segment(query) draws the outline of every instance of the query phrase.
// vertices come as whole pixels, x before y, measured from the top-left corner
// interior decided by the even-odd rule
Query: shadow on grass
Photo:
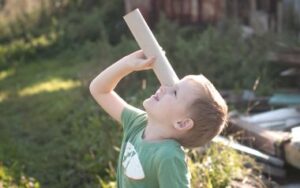
[[[39,94],[3,101],[0,105],[1,116],[0,125],[1,130],[0,135],[2,141],[0,144],[0,160],[5,168],[12,169],[16,180],[24,174],[30,177],[34,177],[44,187],[72,187],[95,186],[98,184],[97,177],[104,177],[106,174],[105,170],[109,162],[116,160],[117,151],[112,148],[119,146],[120,132],[119,126],[100,112],[94,102],[82,88],[78,88],[62,91],[57,91],[49,93],[44,92]]]

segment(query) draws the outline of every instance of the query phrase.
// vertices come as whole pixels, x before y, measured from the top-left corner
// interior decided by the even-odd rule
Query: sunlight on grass
[[[53,32],[49,32],[51,33],[44,34],[40,36],[32,38],[29,39],[31,40],[26,40],[23,38],[14,40],[8,44],[2,45],[0,45],[0,56],[4,61],[8,61],[10,57],[15,56],[21,56],[25,54],[31,54],[35,55],[37,49],[47,47],[53,44],[57,39],[59,35],[60,34]]]
[[[68,90],[77,87],[78,87],[82,84],[78,81],[70,80],[64,80],[56,78],[55,79],[49,80],[49,81],[37,84],[30,87],[27,87],[21,90],[19,93],[20,96],[27,96],[37,94],[43,92],[52,92],[60,90]]]
[[[8,95],[6,92],[2,92],[1,94],[0,92],[0,102],[1,102],[7,99]],[[0,188],[1,188],[1,187],[0,186]]]
[[[36,188],[40,188],[40,184],[35,178],[24,176],[26,175],[21,175],[21,177],[19,177],[10,170],[7,168],[1,165],[1,162],[0,165],[0,188]],[[16,177],[13,176],[15,175]]]
[[[246,184],[246,180],[251,178],[255,173],[259,174],[260,170],[260,166],[257,165],[253,159],[248,156],[240,154],[233,149],[225,145],[221,144],[213,143],[205,152],[201,154],[195,150],[189,150],[189,156],[188,165],[191,172],[192,180],[192,187],[195,188],[205,187],[209,188],[220,187],[231,187],[231,181],[245,182]],[[257,183],[263,183],[257,179]]]
[[[53,32],[50,32],[48,36],[44,35],[42,35],[38,37],[33,39],[31,42],[33,46],[48,46],[50,45],[57,40],[58,36],[58,34]]]
[[[10,70],[1,71],[0,74],[0,81],[3,80],[9,76],[13,75],[15,72],[15,70],[13,69],[8,69]]]

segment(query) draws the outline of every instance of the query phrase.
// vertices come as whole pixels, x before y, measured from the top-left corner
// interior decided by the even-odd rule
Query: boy
[[[164,86],[160,87],[156,93],[143,102],[145,112],[129,105],[119,96],[115,93],[114,89],[121,79],[132,72],[137,71],[152,69],[155,59],[153,58],[146,58],[141,50],[125,56],[121,59],[100,73],[90,84],[90,92],[99,105],[113,118],[122,124],[124,129],[124,134],[118,163],[117,176],[117,182],[118,188],[185,188],[190,187],[189,175],[185,161],[184,151],[181,146],[189,148],[201,146],[208,142],[221,131],[226,121],[227,111],[226,103],[211,83],[202,75],[195,76],[195,75],[186,76],[173,86],[169,87]]]

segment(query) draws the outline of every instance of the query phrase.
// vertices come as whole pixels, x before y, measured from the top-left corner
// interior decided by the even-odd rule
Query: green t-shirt
[[[117,180],[118,188],[186,188],[190,187],[189,176],[186,163],[185,162],[185,155],[183,150],[179,143],[174,140],[170,139],[159,141],[147,141],[142,138],[147,122],[147,115],[145,112],[133,107],[123,109],[121,118],[124,131],[124,135],[123,139],[118,163]]]

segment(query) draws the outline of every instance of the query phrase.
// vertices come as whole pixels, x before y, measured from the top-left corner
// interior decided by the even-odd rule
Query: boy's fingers
[[[154,57],[150,57],[152,58],[149,58],[145,60],[145,64],[149,66],[150,65],[151,65],[155,62],[156,58]]]
[[[141,50],[138,50],[132,53],[137,54],[143,53],[143,50],[139,49]]]
[[[146,59],[146,57],[143,51],[141,50],[139,50],[133,53],[135,54],[137,58]]]

